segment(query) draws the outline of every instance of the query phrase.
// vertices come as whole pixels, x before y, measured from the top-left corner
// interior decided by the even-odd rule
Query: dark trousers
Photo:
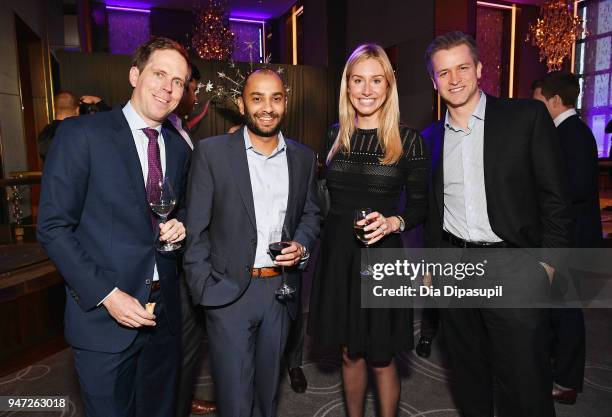
[[[453,373],[453,387],[456,401],[463,417],[492,417],[494,413],[494,382],[496,386],[498,417],[554,417],[554,408],[552,398],[552,381],[548,343],[550,317],[547,309],[482,309],[442,309],[442,326]]]
[[[200,362],[200,354],[204,333],[204,323],[203,312],[199,306],[194,306],[186,284],[183,273],[180,277],[180,287],[182,322],[182,362],[179,373],[177,400],[177,417],[188,417],[191,413],[191,402],[194,394],[196,378],[197,379]]]
[[[430,300],[426,300],[425,305],[422,312],[422,316],[420,328],[420,337],[426,337],[431,339],[435,338],[438,331],[439,325],[439,312],[438,308],[434,307],[432,302]]]
[[[553,363],[553,376],[554,382],[566,388],[571,388],[581,391],[583,384],[585,364],[585,329],[583,313],[581,309],[566,308],[564,309],[551,309],[551,322],[553,333],[552,351]]]
[[[156,326],[142,328],[131,345],[124,351],[117,353],[97,352],[74,348],[75,365],[81,388],[81,392],[87,417],[166,417],[174,415],[176,383],[180,352],[180,339],[178,335],[173,335],[169,332],[168,323],[160,291],[155,291],[151,294],[150,301],[155,303]]]
[[[284,361],[289,369],[301,367],[303,362],[304,329],[304,316],[302,310],[302,302],[299,302],[295,319],[291,321],[290,329],[284,354]],[[300,284],[301,286],[301,279]]]
[[[249,286],[239,299],[227,306],[206,309],[206,321],[212,367],[219,417],[276,417],[277,399],[281,362],[289,330],[290,318],[286,305],[277,300],[275,294],[281,283],[281,276],[271,278],[253,278]]]

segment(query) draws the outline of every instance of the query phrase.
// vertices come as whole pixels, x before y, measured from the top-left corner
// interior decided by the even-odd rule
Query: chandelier
[[[547,61],[548,72],[560,70],[564,59],[570,56],[572,48],[577,38],[586,33],[582,26],[583,20],[573,15],[573,10],[570,9],[570,0],[546,0],[541,7],[540,12],[541,18],[538,18],[535,24],[530,24],[528,34],[525,41],[528,42],[531,40],[532,45],[538,47],[539,51],[539,58],[540,62]]]

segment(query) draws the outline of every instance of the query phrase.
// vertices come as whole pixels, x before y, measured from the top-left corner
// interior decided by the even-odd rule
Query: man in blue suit
[[[187,245],[184,261],[186,276],[194,302],[207,306],[206,321],[219,417],[276,417],[276,397],[281,369],[280,363],[286,341],[291,318],[296,316],[299,298],[300,267],[304,267],[319,232],[320,222],[319,210],[315,200],[316,158],[311,150],[283,137],[280,128],[286,109],[286,93],[282,82],[276,71],[258,70],[248,76],[238,104],[246,126],[233,133],[199,141],[194,152],[187,197]],[[291,298],[278,299],[276,293],[284,280],[279,266],[284,266],[287,284],[297,290]],[[288,245],[273,261],[267,252],[268,244],[277,240],[287,241]]]
[[[185,238],[183,198],[190,155],[189,148],[178,134],[164,123],[181,99],[190,71],[186,53],[180,45],[170,39],[156,38],[140,46],[136,52],[128,78],[134,89],[130,100],[124,107],[101,113],[65,120],[58,131],[48,154],[43,175],[38,232],[39,241],[66,281],[67,297],[65,319],[66,340],[72,345],[86,413],[89,417],[173,416],[176,375],[180,353],[180,309],[176,254],[156,251],[156,240],[179,242]],[[169,177],[177,198],[177,209],[168,222],[160,223],[151,213],[146,197],[157,191],[162,177]],[[151,313],[142,306],[155,303]]]

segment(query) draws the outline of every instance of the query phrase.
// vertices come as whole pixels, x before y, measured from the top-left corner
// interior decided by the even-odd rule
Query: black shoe
[[[431,354],[431,350],[432,338],[422,336],[419,341],[416,347],[416,351],[417,355],[424,358],[428,358]]]
[[[295,393],[304,393],[307,388],[307,381],[303,372],[299,366],[295,368],[290,368],[288,371],[291,387]]]

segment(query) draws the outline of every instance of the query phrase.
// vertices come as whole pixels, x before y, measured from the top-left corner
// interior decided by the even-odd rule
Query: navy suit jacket
[[[489,220],[493,232],[502,239],[518,247],[532,248],[547,247],[571,247],[570,232],[571,220],[566,189],[567,182],[564,170],[564,163],[554,125],[543,103],[534,100],[498,99],[487,95],[484,125],[484,140],[483,157],[485,190]],[[442,239],[444,207],[443,170],[444,120],[440,120],[422,132],[431,152],[432,168],[432,178],[429,195],[429,213],[425,226],[426,245],[430,247],[448,246]],[[544,259],[551,265],[558,264],[558,259]]]
[[[252,190],[242,128],[231,135],[223,135],[199,141],[193,154],[187,197],[187,243],[184,258],[186,277],[195,303],[207,306],[223,306],[235,301],[247,288],[251,280],[250,271],[254,264],[257,241],[256,222]],[[282,238],[296,240],[310,250],[314,247],[320,228],[319,208],[315,199],[316,159],[314,154],[309,148],[285,138],[289,176],[289,195],[284,227],[290,235]],[[288,284],[299,289],[300,270],[296,268],[285,268]],[[288,304],[290,316],[295,316],[300,295],[298,292]]]
[[[65,332],[67,340],[74,347],[103,352],[119,352],[128,347],[139,331],[121,326],[114,320],[103,306],[96,306],[115,287],[138,299],[143,306],[148,300],[153,269],[156,261],[171,332],[180,331],[180,311],[176,253],[162,254],[153,247],[160,231],[151,222],[141,166],[131,131],[121,109],[117,108],[112,111],[66,119],[58,129],[45,163],[43,176],[38,227],[38,240],[65,280],[67,293],[65,317]],[[165,175],[172,179],[179,204],[174,216],[181,220],[184,216],[183,200],[190,155],[190,151],[183,139],[164,123],[162,130],[166,153]]]

